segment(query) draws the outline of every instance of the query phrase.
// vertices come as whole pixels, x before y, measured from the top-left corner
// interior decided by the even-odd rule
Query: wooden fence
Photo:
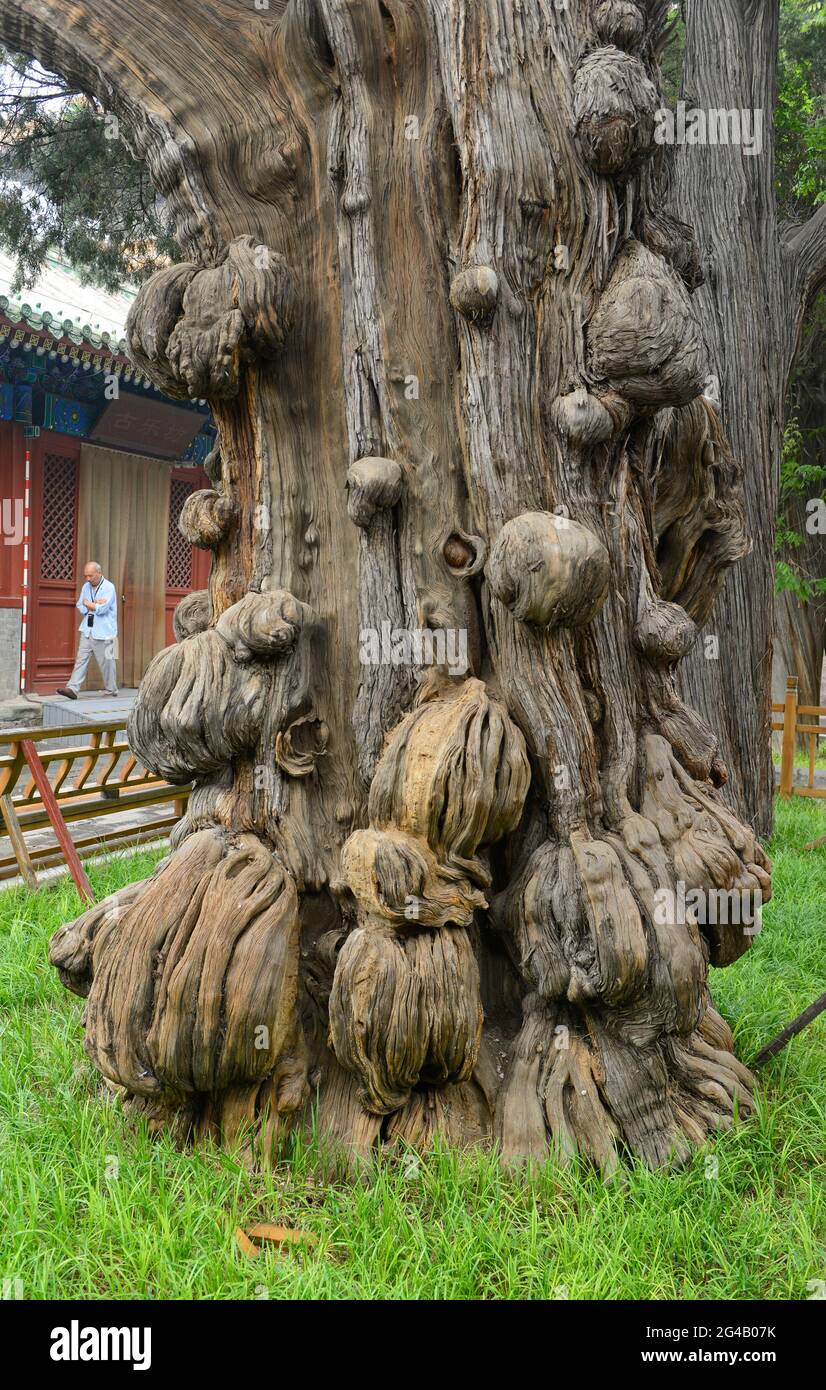
[[[0,855],[0,881],[20,874],[29,887],[37,888],[37,872],[67,862],[77,882],[73,861],[96,855],[112,846],[132,845],[166,836],[182,814],[192,787],[172,785],[145,769],[127,745],[124,718],[57,727],[0,732],[0,810],[12,852]],[[143,823],[121,824],[72,840],[65,823],[81,822],[127,812],[138,812],[169,802],[169,813]],[[31,846],[25,835],[51,826],[58,843]]]
[[[815,767],[819,738],[826,740],[826,723],[819,722],[821,718],[826,719],[826,706],[811,706],[798,704],[798,677],[788,677],[784,704],[772,704],[772,714],[781,713],[782,719],[772,719],[772,731],[782,732],[782,746],[779,794],[785,797],[796,795],[820,798],[826,798],[826,785],[816,786]],[[808,775],[805,785],[796,785],[794,779],[797,738],[802,735],[808,740]]]

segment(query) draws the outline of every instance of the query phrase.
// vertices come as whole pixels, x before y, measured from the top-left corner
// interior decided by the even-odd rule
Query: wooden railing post
[[[20,873],[27,887],[32,891],[36,891],[39,885],[22,829],[19,823],[11,796],[5,793],[0,796],[0,811]]]
[[[782,797],[792,796],[794,780],[794,758],[796,743],[796,731],[798,704],[798,677],[788,676],[784,708],[781,768],[779,793]]]
[[[83,900],[94,903],[94,895],[78,855],[46,771],[41,761],[34,742],[28,739],[22,739],[20,745],[52,827],[80,896]]]

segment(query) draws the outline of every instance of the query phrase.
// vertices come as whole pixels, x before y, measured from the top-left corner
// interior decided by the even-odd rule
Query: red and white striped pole
[[[25,449],[24,490],[23,562],[22,591],[21,654],[20,677],[20,693],[25,693],[27,666],[27,638],[29,595],[29,558],[30,536],[30,493],[31,459],[30,448]]]

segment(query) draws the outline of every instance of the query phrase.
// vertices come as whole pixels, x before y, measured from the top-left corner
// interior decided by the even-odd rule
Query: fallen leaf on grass
[[[303,1242],[309,1245],[316,1245],[317,1237],[311,1233],[297,1229],[266,1223],[258,1223],[247,1228],[247,1235],[256,1241],[282,1245],[296,1245]]]
[[[234,1231],[234,1237],[239,1247],[245,1255],[251,1258],[257,1257],[260,1253],[260,1247],[254,1244],[248,1237],[242,1228],[236,1227]]]

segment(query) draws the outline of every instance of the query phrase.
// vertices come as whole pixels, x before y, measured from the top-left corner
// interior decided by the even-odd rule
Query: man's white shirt
[[[103,640],[112,639],[117,635],[117,596],[115,586],[104,578],[97,587],[88,581],[84,583],[76,606],[82,615],[80,632],[87,637]],[[90,628],[87,619],[91,611],[85,607],[85,599],[106,600],[94,610],[94,623]]]

